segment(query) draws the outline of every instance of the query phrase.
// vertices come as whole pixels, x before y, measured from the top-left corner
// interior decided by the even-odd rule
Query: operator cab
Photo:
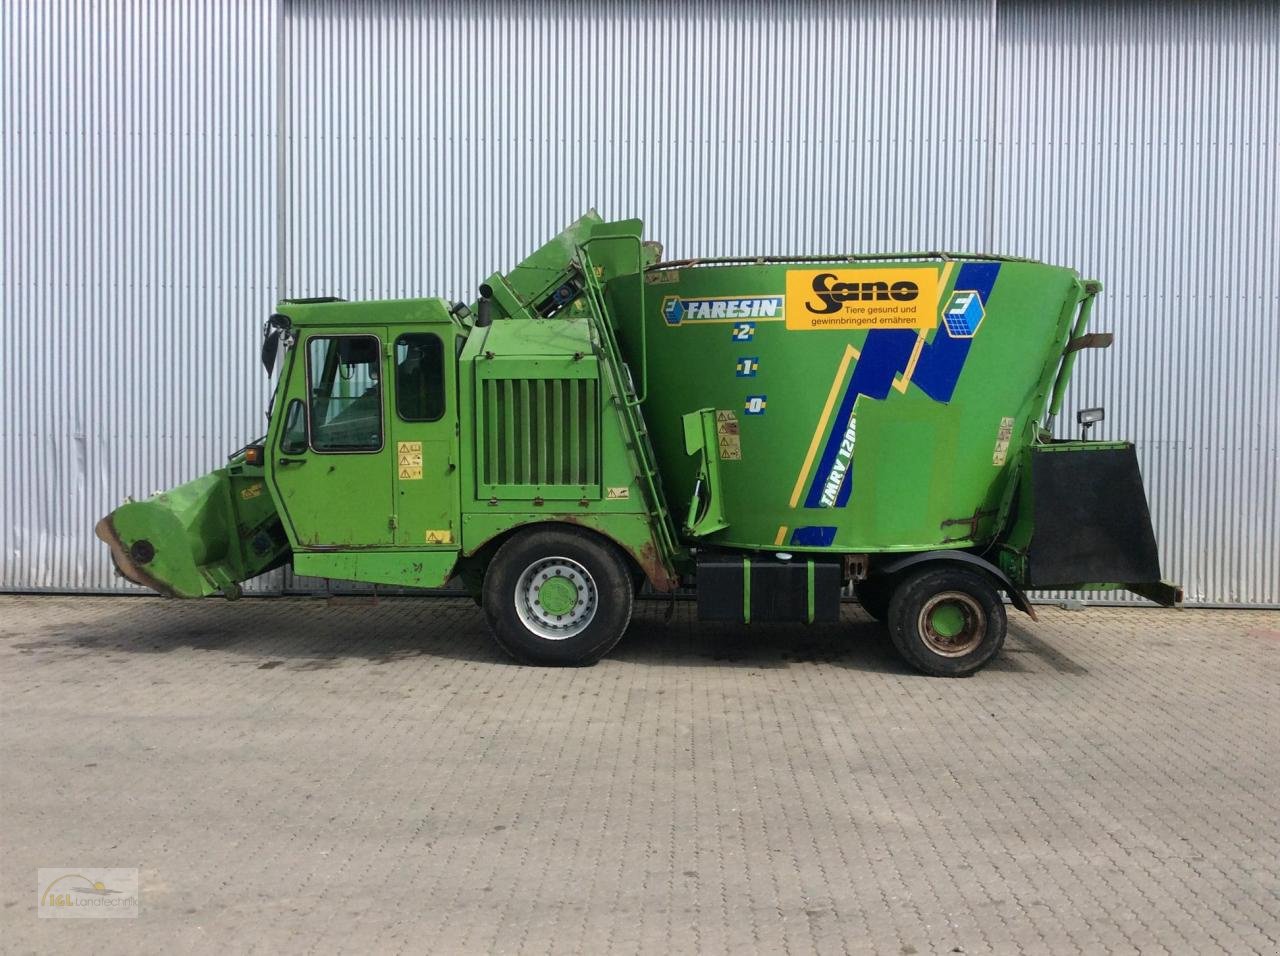
[[[438,584],[420,551],[438,547],[441,567],[453,565],[461,535],[456,471],[458,464],[456,353],[467,330],[448,303],[437,299],[358,302],[327,300],[285,300],[265,328],[264,366],[275,365],[276,339],[283,348],[270,428],[264,447],[265,468],[293,553],[295,569],[299,574],[338,578],[368,578],[371,571],[353,564],[396,560],[395,549],[415,550],[423,584]]]

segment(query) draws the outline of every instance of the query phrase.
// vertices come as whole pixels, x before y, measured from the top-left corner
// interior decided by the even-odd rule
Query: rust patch
[[[565,514],[556,517],[558,521],[586,528],[607,538],[630,554],[637,563],[655,590],[665,593],[672,591],[677,584],[667,570],[652,540],[648,540],[641,548],[637,550],[614,538],[592,523],[575,515]]]
[[[652,540],[644,544],[639,553],[632,552],[650,582],[656,590],[666,593],[675,589],[676,583],[668,572]]]
[[[95,535],[108,546],[113,563],[120,574],[128,580],[168,597],[175,598],[179,596],[171,586],[163,583],[146,572],[133,560],[115,528],[109,514],[97,523],[94,530]]]
[[[953,526],[966,526],[970,532],[966,535],[945,537],[942,542],[943,544],[976,539],[979,524],[983,519],[996,516],[999,512],[995,509],[976,509],[971,516],[945,520],[940,523],[940,528],[944,530]]]
[[[584,528],[610,541],[633,557],[655,590],[666,593],[678,588],[678,581],[668,572],[651,538],[638,550],[610,535],[593,522],[590,516],[567,513],[549,515],[546,520],[526,522],[507,531],[511,531],[542,525],[566,524]],[[466,549],[462,553],[464,557],[473,556],[504,531],[475,544],[468,540]]]

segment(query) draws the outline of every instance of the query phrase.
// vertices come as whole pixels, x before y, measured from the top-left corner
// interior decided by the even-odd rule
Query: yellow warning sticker
[[[1010,417],[1002,417],[993,452],[993,466],[998,467],[1002,466],[1006,463],[1008,448],[1010,444],[1013,431],[1014,419]]]
[[[721,460],[742,460],[740,430],[739,423],[733,411],[729,410],[716,410],[716,416],[719,456]]]
[[[257,482],[247,487],[240,492],[240,497],[244,500],[251,500],[260,496],[263,492],[263,486],[261,482]]]
[[[425,543],[429,545],[452,544],[452,533],[450,529],[432,529],[425,532]]]
[[[417,480],[422,478],[422,441],[402,441],[397,443],[397,450],[399,478],[405,480]]]
[[[629,487],[607,487],[607,500],[624,500],[629,499]]]

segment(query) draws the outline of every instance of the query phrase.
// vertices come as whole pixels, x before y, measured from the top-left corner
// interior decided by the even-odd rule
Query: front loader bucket
[[[228,469],[220,469],[144,501],[128,502],[98,522],[94,533],[108,545],[115,565],[123,577],[168,597],[192,598],[221,593],[229,597],[239,596],[239,583],[282,564],[289,555],[288,542],[260,470],[237,464]]]

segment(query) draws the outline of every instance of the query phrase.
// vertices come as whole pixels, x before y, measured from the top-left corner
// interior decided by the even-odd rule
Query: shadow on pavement
[[[23,654],[100,654],[105,664],[122,661],[127,654],[165,654],[183,648],[239,654],[262,669],[324,670],[355,660],[381,664],[424,656],[516,667],[493,643],[482,611],[468,598],[362,597],[340,598],[248,598],[231,604],[220,600],[172,601],[156,598],[112,599],[105,612],[101,599],[73,603],[57,625],[21,627],[22,637],[12,637],[11,649]],[[692,602],[678,601],[669,621],[667,601],[638,600],[629,631],[607,659],[615,662],[651,665],[774,668],[817,662],[864,671],[905,675],[915,673],[899,660],[884,629],[852,603],[844,606],[840,623],[811,625],[769,624],[744,625],[697,623]]]

